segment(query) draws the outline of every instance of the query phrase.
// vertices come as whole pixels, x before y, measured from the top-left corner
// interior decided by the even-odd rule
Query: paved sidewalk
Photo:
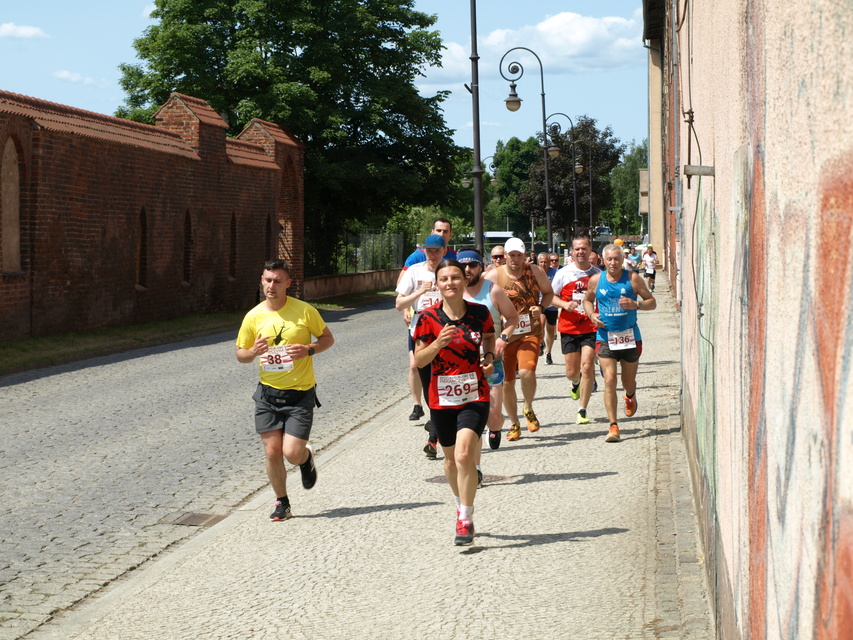
[[[423,638],[575,638],[587,640],[621,638],[713,638],[679,422],[680,361],[677,316],[661,277],[658,310],[639,314],[645,342],[639,377],[639,411],[633,419],[621,419],[622,443],[604,443],[608,425],[600,392],[593,394],[590,425],[574,425],[576,403],[570,400],[562,366],[540,364],[537,410],[543,429],[482,455],[486,486],[478,492],[474,517],[478,533],[473,547],[454,547],[454,505],[439,462],[427,460],[421,451],[426,435],[420,424],[408,422],[409,398],[317,455],[319,479],[314,491],[303,491],[297,473],[289,475],[294,518],[281,524],[268,521],[274,496],[267,491],[218,524],[30,634],[30,639],[124,639]]]

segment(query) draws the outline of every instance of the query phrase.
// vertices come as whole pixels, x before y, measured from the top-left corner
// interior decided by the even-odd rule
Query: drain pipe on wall
[[[677,248],[683,235],[683,200],[680,165],[680,112],[678,75],[679,71],[679,58],[677,23],[678,19],[678,0],[671,0],[671,35],[672,39],[671,56],[671,62],[673,85],[672,131],[674,159],[674,174],[675,206],[669,209],[677,215],[676,234],[675,241],[672,246]],[[677,270],[677,284],[676,299],[679,312],[681,341],[680,348],[680,366],[681,382],[679,390],[679,402],[683,428],[684,402],[683,385],[685,368],[684,357],[684,351],[683,292],[681,258],[683,250],[676,249],[674,260]]]

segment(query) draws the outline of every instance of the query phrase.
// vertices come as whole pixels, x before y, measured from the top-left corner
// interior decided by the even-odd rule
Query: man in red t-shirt
[[[594,375],[596,327],[585,313],[583,303],[590,277],[602,270],[598,267],[589,263],[592,252],[590,237],[582,235],[578,235],[573,238],[572,249],[573,262],[559,270],[552,280],[554,295],[552,305],[560,309],[557,328],[561,336],[561,348],[564,355],[567,377],[571,384],[570,394],[573,400],[578,400],[577,424],[589,423],[586,409],[593,389]]]

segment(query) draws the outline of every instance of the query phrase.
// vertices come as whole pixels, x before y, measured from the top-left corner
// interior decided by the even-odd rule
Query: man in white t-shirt
[[[422,384],[422,391],[426,406],[429,406],[427,394],[428,394],[431,365],[419,369],[414,364],[414,341],[412,337],[419,313],[425,309],[442,301],[435,283],[435,270],[445,256],[447,249],[446,240],[440,235],[434,234],[427,237],[423,244],[426,261],[414,264],[405,271],[397,286],[396,309],[404,314],[410,313],[411,317],[409,325],[408,339],[410,368],[409,373],[410,380],[416,373]],[[430,436],[423,449],[428,458],[436,458],[437,433],[429,420]],[[420,405],[416,403],[413,415]]]

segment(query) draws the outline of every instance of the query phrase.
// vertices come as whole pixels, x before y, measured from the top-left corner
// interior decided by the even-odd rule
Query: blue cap
[[[457,254],[457,261],[463,264],[468,263],[474,262],[482,264],[482,259],[479,254],[475,251],[471,250],[465,250],[467,251],[462,251]]]
[[[440,235],[436,234],[432,234],[426,238],[423,244],[423,248],[430,247],[446,248],[446,242],[444,238]]]

